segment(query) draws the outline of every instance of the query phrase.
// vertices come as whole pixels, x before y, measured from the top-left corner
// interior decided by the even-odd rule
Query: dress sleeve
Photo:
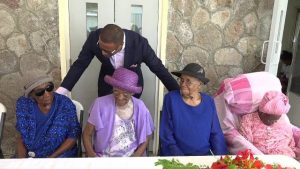
[[[91,104],[90,112],[88,120],[88,122],[94,126],[95,126],[95,130],[98,130],[104,127],[104,124],[103,124],[101,116],[100,101],[99,99],[96,99],[92,105]]]
[[[213,100],[212,101],[212,117],[213,115],[212,122],[210,138],[211,149],[214,154],[219,155],[223,155],[228,154],[228,152],[224,136],[221,128],[220,125],[216,110],[215,104]]]
[[[174,137],[174,133],[173,126],[171,109],[169,108],[170,104],[170,100],[171,98],[166,95],[164,99],[163,108],[162,113],[161,111],[160,132],[160,141],[161,155],[166,156],[184,156],[184,154],[180,148],[178,146]]]
[[[98,37],[96,31],[92,31],[94,32],[91,32],[88,38],[85,42],[76,61],[72,64],[67,74],[63,80],[61,84],[61,86],[65,88],[70,91],[71,91],[74,86],[77,82],[83,73],[89,65],[95,55],[95,52],[92,50],[98,45],[96,44]]]
[[[26,104],[26,99],[22,97],[21,97],[17,100],[16,105],[16,130],[20,132],[21,134],[21,130],[25,129],[22,127],[25,123],[26,125],[26,112],[28,112],[28,110],[29,106],[25,106]]]
[[[81,133],[81,128],[77,117],[76,108],[74,104],[73,105],[72,101],[69,101],[65,104],[67,105],[66,107],[67,111],[66,112],[68,115],[68,125],[69,123],[68,128],[69,126],[68,138],[76,138],[80,137]]]
[[[137,129],[138,130],[140,131],[136,132],[139,134],[138,139],[138,143],[139,145],[145,142],[147,138],[147,136],[149,136],[153,133],[154,129],[154,127],[153,120],[149,111],[143,102],[141,101],[139,109],[139,111],[143,111],[144,112],[140,114],[138,118],[139,120],[138,126]]]
[[[252,143],[253,142],[252,127],[252,121],[253,121],[251,117],[251,114],[246,114],[241,117],[240,123],[240,127],[239,131],[241,135],[247,139],[248,141]]]

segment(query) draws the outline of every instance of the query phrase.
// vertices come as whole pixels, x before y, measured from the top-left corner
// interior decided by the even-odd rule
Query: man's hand
[[[69,90],[63,87],[59,87],[55,92],[59,94],[64,95],[70,98],[71,94]]]

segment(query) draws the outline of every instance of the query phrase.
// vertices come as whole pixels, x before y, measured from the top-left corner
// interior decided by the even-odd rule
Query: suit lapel
[[[129,38],[131,38],[128,34],[127,30],[123,30],[125,34],[126,41],[125,42],[125,46],[124,61],[124,66],[125,68],[129,68],[130,64],[131,64],[130,61],[131,57],[130,59],[131,53],[131,46],[132,44],[130,43],[131,39]]]

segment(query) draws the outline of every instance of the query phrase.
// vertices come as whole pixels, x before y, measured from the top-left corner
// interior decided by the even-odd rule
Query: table
[[[132,157],[122,158],[118,157],[102,158],[62,158],[56,159],[52,158],[44,159],[0,159],[0,169],[109,169],[162,169],[162,166],[155,166],[155,162],[159,159],[167,159],[171,160],[173,158],[178,159],[180,162],[185,163],[191,162],[195,164],[207,165],[209,166],[215,161],[221,157],[217,156],[193,156],[189,157],[185,156],[186,157]],[[255,156],[267,163],[272,163],[276,162],[281,164],[284,167],[295,167],[296,169],[300,169],[300,163],[292,158],[286,156],[280,155],[264,155],[260,156]]]

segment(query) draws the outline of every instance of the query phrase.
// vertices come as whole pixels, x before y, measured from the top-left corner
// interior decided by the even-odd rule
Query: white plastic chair
[[[84,109],[81,103],[75,100],[72,100],[73,103],[76,107],[77,118],[78,118],[81,128],[82,128],[83,124],[83,117]],[[77,141],[78,147],[78,157],[81,157],[82,155],[82,146],[81,142],[82,144],[81,133],[80,136],[79,136]]]
[[[1,147],[1,143],[3,134],[4,125],[6,114],[6,108],[1,102],[0,104],[0,158],[4,158]]]

